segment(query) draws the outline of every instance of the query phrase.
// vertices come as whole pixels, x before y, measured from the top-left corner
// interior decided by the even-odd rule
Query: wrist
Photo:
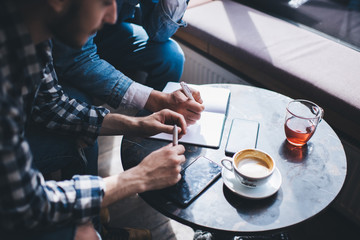
[[[141,193],[147,191],[149,187],[149,182],[146,178],[146,174],[144,174],[144,169],[142,169],[141,165],[138,165],[126,171],[127,173],[131,175],[132,180],[134,183],[134,189],[136,189],[136,193]]]
[[[104,199],[103,197],[102,207],[106,207],[115,202],[133,195],[139,193],[146,191],[146,182],[142,176],[141,171],[135,167],[116,175],[115,175],[104,178],[105,186],[106,184],[105,190]]]
[[[165,93],[155,90],[153,90],[150,94],[148,100],[145,105],[145,109],[150,111],[152,112],[156,112],[166,108],[167,102],[169,102],[169,94]]]

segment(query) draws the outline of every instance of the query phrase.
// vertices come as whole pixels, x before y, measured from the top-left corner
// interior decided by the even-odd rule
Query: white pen
[[[194,97],[193,97],[190,89],[186,83],[182,81],[183,82],[180,82],[181,87],[187,97],[192,100],[195,100]]]
[[[177,126],[175,123],[173,130],[173,146],[179,145],[178,144],[178,133]]]

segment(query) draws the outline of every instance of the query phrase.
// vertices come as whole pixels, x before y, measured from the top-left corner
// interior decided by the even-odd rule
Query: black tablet
[[[185,208],[188,205],[208,187],[220,176],[222,167],[218,164],[211,160],[201,155],[185,168],[181,172],[182,178],[178,183],[173,186],[167,188],[162,191],[165,196],[175,203]]]

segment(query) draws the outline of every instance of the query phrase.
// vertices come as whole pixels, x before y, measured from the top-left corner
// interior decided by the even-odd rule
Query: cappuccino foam
[[[245,158],[238,162],[238,170],[243,174],[250,177],[257,177],[255,178],[267,176],[271,170],[265,161],[259,160],[261,159],[251,158]]]

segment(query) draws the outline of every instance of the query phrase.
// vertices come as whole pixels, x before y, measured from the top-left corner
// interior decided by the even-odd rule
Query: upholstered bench
[[[191,0],[193,6],[189,6],[184,18],[188,26],[179,30],[175,37],[180,41],[238,72],[247,76],[257,85],[280,92],[294,98],[304,98],[314,101],[325,109],[325,119],[334,129],[352,139],[356,143],[360,143],[360,52],[356,51],[307,29],[301,28],[293,24],[258,11],[233,1],[225,0],[218,1],[204,0]]]

